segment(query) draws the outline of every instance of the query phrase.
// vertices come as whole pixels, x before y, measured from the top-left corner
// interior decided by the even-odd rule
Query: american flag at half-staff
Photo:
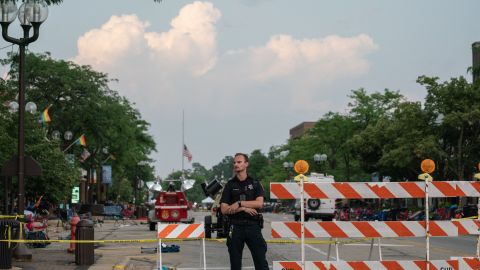
[[[193,157],[191,153],[185,144],[184,143],[183,152],[183,156],[187,158],[190,163],[192,161],[192,157]]]

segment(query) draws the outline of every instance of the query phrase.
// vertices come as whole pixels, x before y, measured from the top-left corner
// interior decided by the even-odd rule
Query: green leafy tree
[[[52,122],[47,125],[38,124],[39,114],[26,117],[26,151],[41,163],[45,174],[37,179],[39,184],[26,185],[27,195],[44,194],[53,201],[63,201],[65,196],[69,196],[72,186],[78,184],[80,179],[78,170],[81,166],[86,169],[95,168],[98,174],[97,179],[100,179],[101,165],[108,160],[113,167],[114,186],[123,183],[126,178],[132,189],[138,176],[135,169],[139,161],[148,160],[148,155],[156,148],[153,139],[148,133],[149,124],[142,119],[138,111],[124,98],[108,87],[110,80],[106,74],[97,72],[86,66],[80,66],[67,61],[53,59],[47,54],[26,53],[27,97],[29,101],[35,101],[40,113],[48,106]],[[10,67],[8,80],[1,82],[3,100],[13,100],[17,92],[18,70],[17,54],[11,54],[5,59],[1,60],[1,64]],[[0,116],[5,119],[0,126],[7,131],[0,136],[1,141],[16,141],[16,114],[10,114],[3,109]],[[86,134],[87,142],[86,148],[74,146],[67,151],[76,157],[75,170],[67,163],[62,151],[82,134]],[[51,135],[54,130],[62,131],[71,130],[74,135],[73,140],[68,142],[53,141]],[[16,153],[15,145],[11,143],[0,154],[2,160],[8,159],[10,154]],[[141,177],[147,181],[153,179],[153,168],[149,168]],[[82,164],[79,157],[85,149],[91,154]],[[110,189],[111,199],[116,199],[115,189]],[[126,192],[124,196],[132,196],[133,192]],[[109,153],[103,152],[108,147]],[[132,201],[131,197],[126,201]]]
[[[263,169],[267,166],[268,166],[268,158],[264,155],[262,154],[260,150],[256,149],[258,150],[251,151],[253,152],[249,155],[249,159],[248,174],[255,179],[262,180],[260,177],[261,177],[261,173]]]
[[[457,78],[453,78],[449,81],[440,83],[436,77],[432,77],[420,76],[418,82],[427,88],[427,95],[425,105],[425,110],[436,120],[439,142],[441,145],[443,152],[440,162],[443,166],[443,175],[445,179],[454,179],[458,180],[471,179],[474,168],[480,159],[479,153],[480,147],[480,109],[478,105],[480,102],[480,91],[478,91],[478,87],[470,83],[463,77]]]
[[[369,95],[363,88],[356,90],[352,90],[352,94],[348,96],[352,99],[348,104],[350,108],[350,115],[355,123],[359,126],[360,129],[366,128],[369,124],[375,124],[380,119],[391,115],[397,107],[399,103],[403,100],[403,96],[397,91],[390,91],[389,89],[385,89],[383,93],[379,92],[375,92]]]
[[[212,174],[211,176],[212,178],[221,179],[228,179],[232,177],[233,177],[233,157],[231,156],[225,156],[219,163],[213,166],[211,170]]]
[[[369,173],[378,172],[380,168],[378,163],[382,156],[382,150],[384,145],[388,140],[383,131],[395,110],[402,101],[403,97],[399,92],[395,92],[385,89],[383,93],[375,92],[369,95],[363,88],[353,91],[349,97],[353,100],[348,103],[350,109],[350,116],[355,126],[355,135],[348,141],[348,145],[364,172]]]

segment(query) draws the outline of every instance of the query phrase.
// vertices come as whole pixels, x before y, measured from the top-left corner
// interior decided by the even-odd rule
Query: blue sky
[[[259,149],[266,152],[270,146],[284,144],[289,136],[289,129],[303,121],[315,121],[328,111],[346,113],[349,91],[363,87],[368,91],[398,90],[410,100],[422,100],[427,92],[414,82],[419,75],[437,76],[444,80],[460,76],[472,77],[465,72],[471,64],[471,43],[480,40],[477,14],[480,9],[480,0],[450,1],[445,0],[407,1],[356,0],[342,1],[301,0],[297,1],[270,0],[166,1],[157,4],[150,0],[84,0],[80,1],[66,0],[63,4],[50,7],[48,20],[42,25],[39,40],[30,45],[30,50],[37,52],[49,51],[54,58],[70,59],[82,64],[88,64],[120,81],[110,86],[134,102],[146,120],[151,123],[151,132],[157,143],[158,152],[153,155],[158,174],[163,176],[182,167],[182,109],[185,109],[185,141],[193,155],[193,160],[209,168],[227,155]],[[2,39],[0,47],[9,45]]]

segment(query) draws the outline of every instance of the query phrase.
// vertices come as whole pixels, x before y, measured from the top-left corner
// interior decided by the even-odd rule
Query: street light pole
[[[287,173],[287,179],[285,180],[290,181],[291,179],[290,180],[291,176],[291,171],[294,166],[293,162],[284,161],[283,166],[285,170]]]
[[[41,23],[48,17],[48,8],[44,2],[36,1],[28,1],[22,4],[18,11],[18,15],[23,31],[23,38],[13,38],[8,35],[8,28],[10,24],[15,18],[17,13],[17,9],[14,1],[8,1],[0,5],[1,18],[0,19],[0,24],[2,28],[2,38],[6,41],[19,46],[19,93],[18,97],[19,107],[18,134],[18,184],[19,188],[18,197],[18,213],[23,214],[25,207],[25,192],[24,188],[25,166],[25,134],[24,126],[25,104],[25,46],[37,40],[39,36],[39,30]],[[33,25],[33,36],[29,37],[29,32]]]
[[[326,170],[323,172],[322,171],[322,164],[324,161],[325,163],[327,159],[327,155],[325,154],[318,154],[318,153],[314,155],[314,159],[315,163],[319,165],[320,169],[319,173],[322,173],[326,176],[327,174],[326,175]]]

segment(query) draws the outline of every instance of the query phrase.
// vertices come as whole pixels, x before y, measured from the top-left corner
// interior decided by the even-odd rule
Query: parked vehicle
[[[334,218],[335,212],[335,199],[305,199],[304,206],[304,220],[306,221],[311,218],[320,219],[323,221],[330,221]],[[322,174],[316,173],[311,173],[307,178],[309,183],[333,183],[334,181],[333,176],[326,176]],[[295,205],[294,220],[299,221],[301,216],[300,215],[301,208],[300,201],[301,200],[297,199]]]

